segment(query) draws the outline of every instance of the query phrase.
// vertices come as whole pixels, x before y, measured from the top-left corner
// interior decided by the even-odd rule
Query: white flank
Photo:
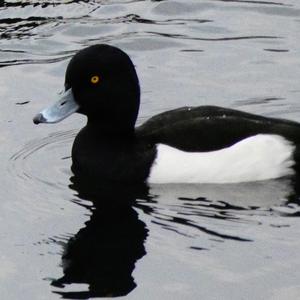
[[[295,148],[292,143],[280,136],[276,135],[259,134],[245,139],[227,148],[221,150],[208,152],[187,152],[162,144],[157,144],[157,156],[151,169],[148,183],[233,183],[255,181],[279,178],[285,176],[294,174],[292,167],[294,165],[293,154]]]

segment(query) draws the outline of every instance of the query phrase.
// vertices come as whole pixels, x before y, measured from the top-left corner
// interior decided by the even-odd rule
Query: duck
[[[65,75],[65,91],[56,102],[43,110],[32,119],[35,124],[46,123],[56,123],[75,113],[84,114],[87,118],[87,123],[79,132],[75,138],[72,149],[72,172],[79,172],[87,178],[96,178],[100,181],[130,184],[136,183],[159,184],[186,183],[213,183],[220,184],[259,181],[294,176],[298,171],[300,136],[300,125],[297,121],[267,117],[229,108],[210,105],[194,107],[187,106],[163,112],[152,117],[141,125],[136,126],[140,104],[141,93],[138,76],[131,58],[122,50],[114,46],[105,44],[98,44],[81,49],[73,56],[68,64]]]

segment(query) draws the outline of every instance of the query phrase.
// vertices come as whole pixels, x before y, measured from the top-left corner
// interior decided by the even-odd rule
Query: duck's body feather
[[[88,125],[80,131],[75,140],[72,153],[73,161],[73,170],[77,171],[86,172],[85,176],[92,176],[104,180],[123,182],[173,183],[177,182],[202,183],[219,183],[261,180],[291,175],[295,166],[295,158],[297,153],[295,145],[300,141],[300,127],[298,123],[286,120],[268,118],[235,110],[212,106],[194,108],[186,107],[162,113],[153,117],[137,128],[132,136],[122,135],[115,136],[105,135]]]
[[[228,147],[248,137],[259,134],[274,134],[279,135],[296,144],[300,144],[300,124],[296,122],[282,119],[270,118],[236,110],[213,106],[203,106],[199,107],[185,107],[162,113],[151,118],[135,130],[139,138],[146,138],[150,141],[168,145],[185,151],[192,152],[214,151]]]
[[[148,183],[156,183],[160,184],[165,183],[230,183],[245,182],[272,179],[295,174],[293,167],[294,163],[293,155],[295,147],[288,141],[282,137],[277,135],[271,135],[259,134],[242,140],[231,146],[220,150],[205,152],[187,152],[162,144],[157,145],[157,155],[148,178]]]

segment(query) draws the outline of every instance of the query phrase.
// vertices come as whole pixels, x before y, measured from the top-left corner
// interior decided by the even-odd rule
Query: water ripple
[[[230,37],[212,38],[208,38],[194,37],[186,35],[178,34],[172,34],[168,33],[156,32],[149,31],[148,33],[150,34],[171,38],[176,38],[186,40],[208,41],[227,41],[244,40],[248,40],[267,39],[280,39],[283,37],[275,36],[254,35],[252,36],[234,36]]]
[[[242,0],[216,0],[214,1],[223,2],[230,3],[230,2],[234,3],[238,3],[253,4],[265,5],[286,6],[292,6],[284,3],[268,1],[258,1]]]
[[[295,217],[299,216],[299,201],[297,192],[294,191],[293,183],[289,180],[272,180],[263,182],[228,185],[178,185],[152,186],[151,191],[153,197],[151,202],[139,201],[137,207],[152,217],[152,223],[166,230],[170,230],[180,235],[193,239],[205,233],[208,238],[217,237],[223,240],[248,241],[254,241],[258,238],[255,232],[251,235],[245,235],[244,229],[263,227],[274,227],[279,228],[288,226],[289,222],[280,217]]]
[[[9,170],[12,175],[17,177],[24,181],[40,182],[49,186],[55,189],[56,187],[64,188],[64,185],[62,185],[57,181],[57,177],[46,177],[48,168],[45,166],[41,157],[53,157],[53,162],[52,169],[54,169],[55,165],[59,168],[60,172],[63,170],[60,162],[61,161],[66,159],[65,153],[66,147],[70,146],[71,142],[73,141],[77,131],[75,130],[69,130],[67,131],[63,131],[52,133],[46,137],[34,140],[28,143],[21,149],[10,157],[9,162]]]
[[[6,67],[9,66],[17,65],[36,64],[43,64],[48,63],[46,64],[56,63],[70,58],[73,55],[68,55],[66,56],[54,58],[36,59],[24,59],[14,60],[0,61],[0,68]]]

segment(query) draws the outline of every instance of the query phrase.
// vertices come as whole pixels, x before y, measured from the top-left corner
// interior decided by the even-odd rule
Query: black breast
[[[87,178],[96,179],[100,181],[130,183],[135,183],[144,182],[150,173],[150,169],[156,155],[156,150],[155,146],[144,139],[136,139],[135,136],[120,135],[116,136],[106,135],[86,127],[79,132],[75,139],[72,151],[72,161],[73,159],[72,171],[77,175],[84,176]]]

